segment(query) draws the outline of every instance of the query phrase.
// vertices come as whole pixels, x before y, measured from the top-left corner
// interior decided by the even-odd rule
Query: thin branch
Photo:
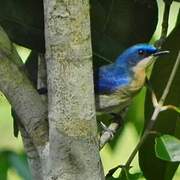
[[[94,55],[101,59],[105,61],[105,62],[112,63],[112,61],[100,55],[99,53],[93,52],[93,56]]]

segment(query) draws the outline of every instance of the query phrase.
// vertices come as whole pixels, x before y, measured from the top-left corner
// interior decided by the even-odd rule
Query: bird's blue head
[[[136,68],[145,69],[153,62],[154,56],[158,56],[158,55],[167,53],[167,51],[158,51],[158,49],[152,45],[146,44],[137,44],[125,50],[116,60],[115,64],[118,66],[124,66],[130,68]]]

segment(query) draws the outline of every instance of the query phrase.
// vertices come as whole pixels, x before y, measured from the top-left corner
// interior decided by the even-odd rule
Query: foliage
[[[5,151],[0,151],[0,179],[5,180],[7,179],[7,174],[9,169],[12,168],[23,178],[27,180],[30,180],[31,178],[31,176],[29,170],[28,165],[25,154],[24,153],[18,154],[12,151],[7,151],[3,150]]]
[[[43,12],[43,1],[41,0],[29,0],[25,1],[21,0],[16,1],[12,0],[7,0],[5,1],[1,0],[0,3],[1,4],[0,9],[0,23],[1,25],[5,30],[8,34],[9,38],[14,42],[18,44],[22,45],[31,49],[36,49],[41,52],[44,51],[44,29],[43,31],[44,24],[43,17],[44,19]]]
[[[175,136],[166,135],[162,135],[164,136],[157,137],[155,140],[155,152],[157,157],[163,160],[174,162],[180,161],[180,140],[174,137]]]

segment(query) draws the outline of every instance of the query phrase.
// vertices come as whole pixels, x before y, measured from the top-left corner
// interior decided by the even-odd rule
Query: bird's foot
[[[104,133],[109,134],[110,138],[110,139],[114,139],[113,138],[116,132],[115,130],[111,129],[108,127],[102,122],[100,122],[101,126],[103,130],[101,134],[102,136]]]
[[[111,140],[112,140],[115,135],[117,131],[122,125],[122,117],[118,114],[113,114],[115,113],[111,114],[114,118],[113,117],[112,121],[108,127],[105,124],[101,122],[101,126],[103,130],[100,137],[100,149],[102,149],[106,143],[107,143]]]

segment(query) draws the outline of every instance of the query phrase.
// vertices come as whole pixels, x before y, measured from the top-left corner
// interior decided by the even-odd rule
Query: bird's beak
[[[159,51],[153,54],[154,57],[161,56],[159,55],[164,55],[170,53],[170,51],[166,50],[164,51]]]

